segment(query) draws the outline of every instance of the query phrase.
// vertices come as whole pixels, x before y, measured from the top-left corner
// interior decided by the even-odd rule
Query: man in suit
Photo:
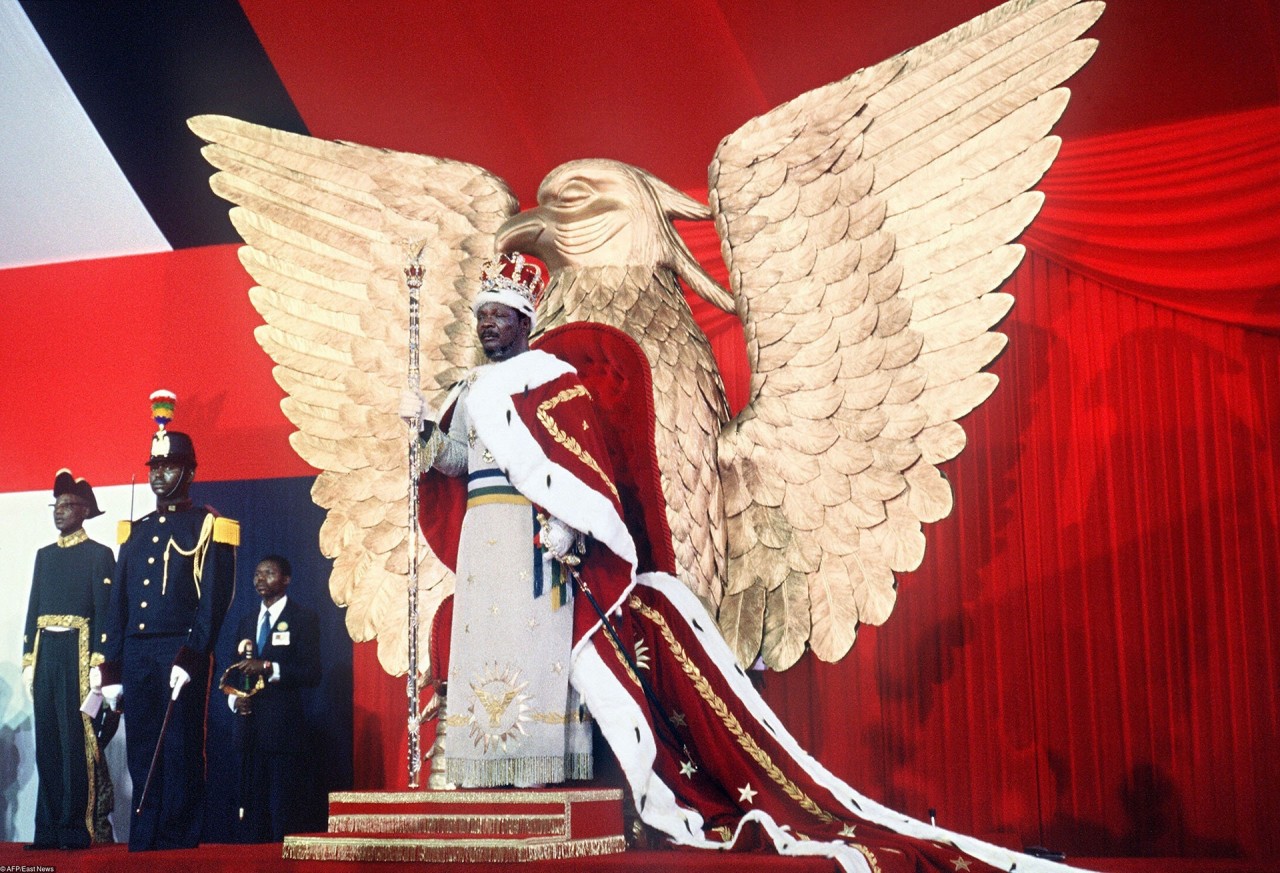
[[[112,709],[124,706],[128,763],[134,794],[129,851],[196,847],[204,821],[206,704],[212,651],[235,588],[235,548],[239,542],[239,524],[193,504],[189,492],[196,468],[195,448],[190,436],[163,428],[168,418],[157,412],[156,421],[162,425],[153,438],[148,465],[158,508],[139,520],[121,523],[121,545],[101,636],[103,696]],[[172,395],[157,391],[152,406],[169,397],[168,415],[172,413]]]
[[[237,632],[243,677],[253,682],[262,678],[261,689],[250,696],[229,695],[229,704],[237,714],[233,742],[242,757],[239,812],[241,837],[245,842],[281,842],[287,833],[296,833],[307,824],[308,813],[315,807],[313,767],[307,759],[310,744],[305,724],[303,689],[316,687],[321,677],[319,617],[313,610],[286,595],[291,579],[291,567],[286,557],[268,554],[255,566],[254,587],[261,599],[260,607],[242,617]]]
[[[116,560],[111,548],[89,539],[82,525],[86,519],[102,515],[90,484],[64,468],[55,473],[53,515],[59,534],[58,541],[37,551],[23,646],[23,677],[34,704],[36,756],[39,779],[34,842],[27,848],[87,848],[91,842],[111,842],[112,830],[106,815],[114,799],[112,787],[91,721],[79,708],[91,689],[102,685],[96,660],[89,655],[104,612]]]

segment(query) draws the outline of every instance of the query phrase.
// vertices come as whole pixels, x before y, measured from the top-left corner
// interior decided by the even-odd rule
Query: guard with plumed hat
[[[102,514],[90,483],[64,468],[55,473],[53,515],[59,538],[37,552],[26,620],[23,647],[23,678],[33,701],[38,782],[34,848],[86,848],[93,842],[110,842],[113,836],[107,815],[113,805],[114,794],[92,721],[80,711],[81,702],[100,684],[99,671],[90,653],[104,613],[116,562],[110,547],[89,539],[82,522]]]
[[[188,493],[196,471],[196,450],[190,435],[166,429],[173,416],[177,397],[166,390],[151,394],[152,416],[158,426],[147,462],[151,488],[157,499],[157,509],[139,520],[120,523],[120,550],[103,632],[98,642],[103,659],[103,694],[109,707],[128,709],[127,758],[135,793],[130,835],[130,851],[197,846],[204,817],[204,745],[208,679],[213,648],[234,592],[238,522],[220,516],[210,508],[194,506]]]

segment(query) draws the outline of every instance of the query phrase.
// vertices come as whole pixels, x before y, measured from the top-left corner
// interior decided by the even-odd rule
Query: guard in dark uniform
[[[34,703],[36,763],[39,778],[34,841],[28,848],[86,849],[92,841],[111,842],[112,832],[106,813],[114,802],[112,788],[91,720],[79,710],[99,672],[91,668],[92,641],[105,610],[115,565],[112,549],[89,538],[82,527],[84,520],[102,515],[90,484],[64,468],[56,473],[54,487],[54,522],[60,534],[56,542],[37,551],[23,644],[23,670]]]
[[[189,435],[164,429],[172,410],[172,395],[159,391],[152,398],[155,412],[159,395],[170,404],[155,413],[160,429],[154,437],[149,461],[151,487],[157,498],[157,510],[136,521],[121,523],[121,545],[102,638],[104,696],[110,706],[121,700],[125,711],[128,764],[134,792],[129,851],[196,847],[204,820],[206,710],[213,647],[234,592],[235,548],[239,542],[239,524],[191,503],[189,489],[196,470],[196,451]]]

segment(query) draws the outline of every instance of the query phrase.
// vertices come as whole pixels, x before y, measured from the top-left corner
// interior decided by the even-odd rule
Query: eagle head
[[[727,311],[733,312],[732,299],[696,262],[670,222],[674,219],[710,220],[710,209],[638,167],[607,159],[587,159],[568,162],[550,172],[538,188],[538,206],[509,218],[498,230],[494,246],[499,253],[521,251],[541,259],[553,274],[567,268],[577,270],[610,266],[643,266],[656,270],[666,268],[679,274],[695,291]]]

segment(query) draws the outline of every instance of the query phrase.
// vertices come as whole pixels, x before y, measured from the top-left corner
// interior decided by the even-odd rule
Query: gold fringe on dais
[[[600,838],[550,842],[517,841],[476,839],[462,840],[405,839],[378,837],[285,836],[282,857],[289,860],[423,862],[495,862],[555,860],[624,852],[626,847],[624,838],[619,835]]]

